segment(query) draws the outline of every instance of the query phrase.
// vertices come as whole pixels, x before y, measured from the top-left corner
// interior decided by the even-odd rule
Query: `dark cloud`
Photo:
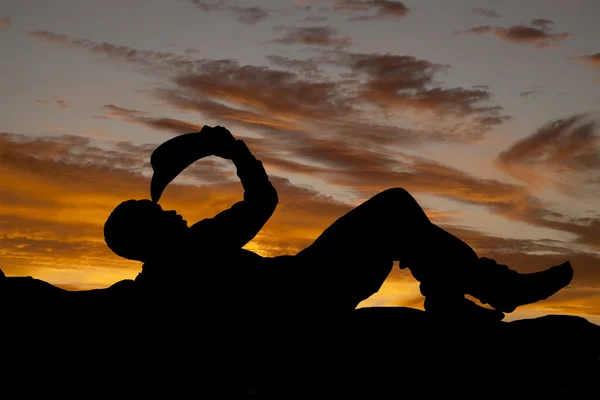
[[[0,28],[6,27],[10,26],[12,21],[11,22],[11,17],[7,16],[5,16],[0,18]]]
[[[245,24],[252,25],[257,23],[271,18],[271,13],[259,7],[249,7],[231,6],[227,9],[237,14],[237,21]]]
[[[225,2],[221,0],[219,1],[211,1],[193,0],[189,0],[193,5],[205,12],[209,12],[224,9],[225,5]]]
[[[211,118],[223,121],[229,124],[255,130],[275,130],[280,132],[293,131],[298,130],[295,125],[272,115],[231,107],[213,100],[206,96],[193,95],[183,90],[157,89],[150,92],[151,95],[161,100],[166,102],[182,111],[195,111],[207,118]]]
[[[533,26],[521,25],[515,25],[507,28],[503,27],[481,26],[476,27],[461,31],[455,32],[458,34],[464,33],[473,34],[492,34],[504,41],[517,44],[533,44],[536,48],[557,47],[559,42],[563,41],[569,38],[571,34],[567,32],[559,33],[553,33],[552,30],[553,25],[552,21],[540,19],[536,19],[531,22]]]
[[[273,70],[268,68],[247,65],[241,66],[234,61],[224,62],[218,62],[208,63],[203,66],[202,73],[179,75],[174,80],[178,87],[198,96],[210,96],[222,100],[233,101],[242,106],[249,107],[266,112],[272,112],[279,116],[293,117],[298,119],[311,118],[332,118],[349,112],[351,105],[344,98],[336,82],[313,81],[301,79],[298,75],[287,71]]]
[[[533,87],[532,89],[520,92],[518,95],[520,97],[533,97],[533,98],[541,96],[544,92],[542,88],[540,87]]]
[[[182,110],[197,111],[206,116],[232,121],[239,126],[273,132],[284,132],[310,130],[348,131],[347,125],[385,120],[395,113],[411,112],[432,113],[445,120],[452,119],[453,125],[439,130],[432,119],[427,129],[409,129],[416,138],[413,143],[424,141],[452,141],[465,142],[478,140],[494,126],[501,124],[510,117],[501,114],[501,107],[490,104],[492,97],[489,90],[439,86],[435,74],[447,70],[449,66],[418,59],[410,56],[348,53],[340,50],[322,50],[319,56],[301,62],[283,57],[270,57],[271,61],[282,66],[286,65],[289,70],[279,70],[262,66],[242,65],[233,60],[194,59],[187,55],[133,49],[129,47],[107,43],[100,44],[84,39],[76,39],[50,32],[31,32],[32,37],[102,55],[111,61],[133,63],[146,67],[148,73],[155,74],[159,70],[171,74],[173,87],[145,91]],[[337,80],[323,78],[318,74],[306,72],[327,64],[346,69]],[[179,124],[168,121],[175,131],[180,132]],[[293,73],[292,65],[305,71]],[[145,117],[138,121],[152,122]]]
[[[489,26],[485,25],[487,26],[479,26],[475,27],[465,30],[455,32],[458,34],[463,33],[482,34],[488,33],[493,31],[494,29],[493,27]]]
[[[194,63],[188,55],[184,56],[168,52],[157,52],[149,50],[138,50],[127,46],[117,45],[109,43],[99,43],[84,39],[73,38],[63,34],[58,34],[48,31],[32,31],[27,34],[33,38],[44,41],[67,47],[83,49],[94,55],[98,55],[105,56],[112,61],[133,63],[148,67],[157,68],[194,68]]]
[[[55,96],[54,95],[53,100],[57,107],[61,109],[62,110],[64,110],[70,107],[70,106],[65,98],[61,96]],[[43,99],[39,99],[34,102],[37,104],[44,105],[48,105],[50,101]]]
[[[126,116],[128,117],[134,115],[142,115],[147,113],[137,110],[129,109],[120,107],[110,104],[109,105],[105,105],[104,108],[108,110],[108,115],[111,116]]]
[[[575,188],[577,181],[582,177],[596,176],[600,171],[600,137],[598,133],[598,124],[587,115],[575,115],[571,117],[550,122],[536,131],[532,135],[521,140],[499,155],[496,162],[499,168],[513,176],[535,187],[551,185],[568,195],[576,196],[578,192]]]
[[[506,28],[497,28],[494,30],[494,34],[504,40],[513,43],[529,43],[533,44],[538,48],[543,48],[551,46],[558,46],[558,42],[568,39],[571,35],[569,32],[559,33],[550,33],[545,29],[541,30],[536,28],[522,25],[517,25]]]
[[[352,38],[339,36],[335,29],[328,27],[295,27],[275,26],[274,31],[282,33],[282,37],[276,39],[272,42],[289,45],[300,44],[314,46],[321,46],[344,47],[348,46],[352,44]]]
[[[556,24],[552,21],[547,19],[538,18],[532,20],[531,25],[539,27],[544,30],[546,31],[550,31],[553,27]]]
[[[319,69],[318,62],[313,59],[302,60],[276,55],[271,55],[266,57],[272,64],[281,67],[304,74],[311,76],[315,76],[319,75],[323,71]]]
[[[589,66],[593,68],[600,69],[600,53],[595,53],[597,54],[583,55],[585,56],[575,57],[571,59]]]
[[[356,13],[360,14],[369,13],[366,15],[356,15],[349,18],[352,21],[363,21],[373,19],[396,18],[402,18],[409,14],[411,11],[403,2],[391,0],[335,0],[334,10],[352,13]]]
[[[495,125],[501,123],[506,117],[500,116],[501,106],[483,105],[492,98],[491,92],[482,89],[444,88],[434,86],[434,78],[437,72],[447,70],[449,66],[435,63],[410,56],[402,56],[387,54],[354,54],[346,54],[341,60],[356,75],[366,76],[366,81],[360,87],[360,97],[374,103],[383,108],[398,107],[409,107],[418,111],[429,111],[441,115],[451,115],[459,117],[475,117],[483,125]]]
[[[55,103],[56,103],[59,108],[64,110],[65,109],[69,108],[69,106],[67,102],[64,97],[60,96],[54,96]]]
[[[489,18],[500,18],[500,14],[494,10],[492,9],[475,8],[471,10],[473,14],[483,16]]]
[[[129,123],[140,124],[156,130],[177,133],[183,133],[196,132],[202,130],[202,125],[199,125],[177,119],[167,118],[158,118],[145,116],[147,113],[137,110],[123,108],[113,105],[105,105],[104,108],[108,111],[106,115],[101,117],[119,117],[121,121]]]
[[[65,44],[73,41],[72,39],[66,35],[62,34],[58,34],[48,31],[42,31],[36,30],[38,31],[32,31],[28,32],[28,35],[41,40],[53,42],[61,44]]]
[[[191,4],[192,4],[201,10],[208,13],[218,11],[223,11],[228,12],[236,16],[237,21],[245,24],[252,25],[271,18],[273,13],[260,7],[245,7],[237,5],[230,5],[223,1],[213,1],[189,0]]]
[[[472,33],[477,35],[491,32],[495,29],[494,28],[488,25],[485,25],[481,26],[476,26],[472,28],[467,29],[463,31],[460,31],[454,32],[458,34],[463,33]]]

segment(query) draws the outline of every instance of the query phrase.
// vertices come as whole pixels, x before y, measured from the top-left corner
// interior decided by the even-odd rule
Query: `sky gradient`
[[[281,199],[274,216],[247,248],[266,256],[295,253],[309,244],[333,221],[377,192],[390,187],[403,187],[412,193],[433,221],[469,243],[482,256],[493,258],[521,272],[533,272],[570,260],[576,273],[572,284],[549,300],[518,309],[507,320],[553,313],[580,315],[600,324],[600,91],[599,2],[592,0],[469,1],[424,0],[218,1],[180,0],[77,1],[7,0],[0,8],[0,94],[0,267],[9,276],[29,275],[68,288],[98,288],[136,276],[142,265],[114,256],[103,242],[102,225],[113,208],[127,198],[149,198],[149,155],[158,144],[178,134],[200,130],[203,125],[223,125],[246,142],[265,167]],[[164,209],[176,209],[190,222],[209,217],[239,201],[243,193],[232,164],[209,157],[191,166],[166,189],[161,200]],[[399,305],[423,308],[418,286],[409,273],[395,268],[379,293],[361,305]]]

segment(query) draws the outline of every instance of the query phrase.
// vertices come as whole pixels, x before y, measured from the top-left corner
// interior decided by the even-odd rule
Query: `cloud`
[[[283,33],[282,37],[275,39],[273,42],[287,45],[300,44],[312,46],[330,46],[339,48],[348,46],[352,44],[352,39],[349,37],[339,37],[335,29],[328,27],[286,27],[281,25],[274,27],[274,31]]]
[[[560,33],[549,33],[545,30],[541,30],[536,28],[521,25],[513,26],[507,28],[497,28],[494,30],[494,34],[504,40],[513,43],[533,43],[538,48],[557,47],[559,42],[567,39],[572,35],[568,32]]]
[[[259,7],[248,7],[232,6],[228,9],[238,14],[236,19],[240,22],[245,24],[252,25],[257,23],[271,18],[271,13]]]
[[[598,53],[594,54],[586,55],[574,58],[574,60],[594,66],[600,66],[600,53]]]
[[[69,105],[64,97],[60,96],[54,96],[54,99],[56,104],[59,108],[64,110],[65,109],[69,108]]]
[[[472,12],[473,14],[483,16],[489,18],[500,18],[501,16],[499,13],[492,9],[474,8],[473,7]]]
[[[555,24],[553,21],[547,19],[537,18],[538,19],[534,19],[531,21],[531,25],[539,27],[545,31],[550,31]]]
[[[177,119],[149,117],[146,112],[124,108],[113,105],[105,105],[104,108],[108,111],[106,115],[100,117],[102,118],[117,117],[124,122],[143,125],[156,130],[177,133],[182,133],[197,132],[202,129],[202,125],[195,124]]]
[[[309,76],[317,76],[323,72],[319,68],[318,63],[314,59],[302,60],[276,55],[270,55],[266,58],[274,65],[285,68],[289,70],[296,71]]]
[[[335,0],[334,10],[339,11],[356,14],[364,14],[362,15],[356,15],[349,18],[348,21],[364,21],[374,19],[397,18],[402,18],[408,15],[411,11],[403,2],[391,0]],[[364,13],[370,13],[365,16]],[[371,14],[374,10],[375,14]]]
[[[249,65],[242,66],[231,60],[206,63],[198,73],[192,74],[184,74],[176,76],[173,80],[179,88],[184,90],[189,94],[202,97],[210,96],[220,101],[232,102],[239,106],[256,110],[265,114],[270,113],[275,116],[298,119],[311,118],[331,118],[348,113],[351,108],[351,104],[344,102],[343,96],[338,86],[335,82],[314,81],[302,79],[296,74],[290,72]]]
[[[415,115],[433,114],[437,119],[428,118],[426,128],[400,128],[397,132],[411,131],[417,143],[424,141],[465,142],[480,140],[486,132],[509,119],[499,106],[492,104],[492,95],[488,90],[441,86],[436,80],[436,74],[448,70],[449,66],[401,55],[348,53],[340,50],[323,49],[319,56],[300,62],[282,57],[271,57],[272,62],[287,66],[288,70],[274,69],[262,66],[242,65],[233,60],[194,59],[188,54],[184,55],[135,49],[127,46],[94,42],[43,31],[29,33],[32,37],[57,44],[87,51],[91,54],[103,56],[110,61],[132,63],[143,66],[150,75],[162,70],[170,75],[172,87],[145,91],[150,95],[161,99],[181,110],[196,111],[208,117],[223,118],[244,127],[265,130],[301,131],[308,130],[348,131],[347,126],[362,123],[382,125],[380,121],[411,112]],[[312,69],[313,64],[317,68],[330,65],[345,69],[338,79],[324,79],[318,74],[306,73],[306,68]],[[304,72],[293,72],[292,65],[305,68]],[[436,121],[441,121],[444,127],[436,126]]]
[[[48,31],[41,31],[37,30],[28,32],[28,35],[35,38],[46,41],[62,44],[68,43],[73,41],[66,35],[62,34],[58,34]]]
[[[532,89],[525,91],[520,92],[518,95],[520,97],[537,97],[541,96],[544,92],[542,88],[540,87],[533,87]]]
[[[517,142],[498,156],[496,163],[498,167],[515,178],[527,183],[532,187],[539,188],[549,185],[567,195],[577,196],[577,183],[589,176],[596,176],[600,171],[600,137],[598,133],[598,123],[585,114],[581,114],[550,122],[531,135]]]
[[[147,67],[153,70],[174,68],[179,69],[193,69],[195,66],[194,60],[189,53],[184,55],[180,55],[169,52],[159,52],[148,50],[139,50],[127,46],[117,45],[105,42],[99,43],[86,39],[73,38],[64,34],[59,34],[48,31],[41,31],[31,31],[27,33],[32,38],[57,45],[77,49],[82,49],[94,55],[107,57],[110,61],[132,63]]]
[[[130,117],[134,115],[140,116],[139,115],[147,114],[146,113],[138,110],[129,109],[120,107],[110,104],[103,107],[109,111],[108,116]]]
[[[205,12],[209,12],[223,9],[225,2],[223,1],[209,1],[211,2],[199,0],[189,0],[191,4],[192,4],[198,8]]]
[[[581,63],[597,70],[600,71],[600,53],[595,53],[597,54],[592,54],[576,57],[570,59],[572,60]],[[600,75],[599,78],[600,80]]]
[[[479,26],[467,29],[467,30],[460,31],[454,32],[457,34],[463,33],[482,34],[488,33],[493,31],[494,29],[493,27],[485,25],[486,26]]]
[[[416,111],[425,111],[432,112],[440,116],[473,117],[480,126],[491,126],[500,124],[510,117],[500,115],[501,107],[484,104],[492,98],[492,93],[484,89],[467,89],[458,87],[446,88],[434,86],[434,77],[439,72],[447,70],[449,66],[435,63],[410,56],[401,56],[389,54],[364,54],[352,53],[343,57],[341,63],[347,65],[356,76],[366,76],[366,81],[359,86],[360,97],[385,109],[395,107],[401,108],[408,107]]]
[[[271,18],[273,13],[262,8],[254,6],[252,7],[245,7],[237,5],[229,5],[224,1],[211,1],[189,0],[191,4],[192,4],[201,10],[207,13],[218,11],[224,11],[236,16],[236,21],[249,25],[253,25]]]
[[[63,96],[54,96],[53,99],[54,102],[59,109],[64,110],[70,107],[70,106],[67,101]],[[50,101],[43,99],[39,99],[34,102],[37,104],[44,105],[48,105]]]
[[[7,27],[11,25],[11,18],[12,17],[6,16],[0,18],[0,28]]]
[[[503,27],[482,26],[474,27],[466,30],[454,32],[457,34],[492,34],[502,40],[510,43],[519,44],[532,44],[537,48],[558,47],[559,42],[566,40],[572,35],[568,32],[558,33],[553,33],[552,28],[554,24],[552,21],[541,19],[534,19],[531,26],[521,24],[511,26],[507,28]]]

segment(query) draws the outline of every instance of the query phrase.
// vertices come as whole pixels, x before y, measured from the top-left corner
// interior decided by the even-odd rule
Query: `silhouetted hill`
[[[280,390],[272,397],[284,396],[289,388],[302,388],[306,398],[319,397],[327,389],[332,396],[342,395],[368,399],[393,397],[455,395],[482,398],[494,397],[499,394],[510,395],[585,394],[596,391],[596,380],[600,373],[600,327],[591,323],[584,318],[556,315],[504,323],[485,324],[432,320],[424,311],[400,307],[388,308],[365,308],[356,310],[344,321],[339,321],[335,329],[325,332],[308,329],[309,335],[303,332],[298,342],[286,342],[294,349],[287,353],[275,353],[271,378],[265,381],[265,392],[276,387]],[[277,346],[282,352],[286,345]],[[288,353],[295,355],[286,360]]]
[[[341,316],[298,316],[282,308],[264,320],[240,319],[235,310],[214,311],[209,303],[186,309],[173,309],[171,303],[151,310],[132,303],[95,308],[34,303],[14,304],[3,312],[4,363],[19,371],[31,371],[31,366],[42,367],[46,378],[56,375],[89,388],[107,388],[119,381],[135,395],[165,393],[193,393],[202,398],[335,398],[407,398],[457,395],[462,397],[487,398],[500,395],[525,396],[588,396],[597,391],[597,378],[600,374],[600,327],[578,317],[555,315],[517,321],[481,324],[476,321],[436,320],[423,311],[409,308],[362,308]]]

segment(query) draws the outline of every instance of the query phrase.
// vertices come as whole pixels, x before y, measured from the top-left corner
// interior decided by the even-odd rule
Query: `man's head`
[[[169,251],[184,236],[187,229],[187,222],[174,211],[165,211],[157,204],[149,200],[127,200],[118,205],[109,216],[104,226],[104,233],[105,241],[110,249],[119,256],[129,259],[146,262]]]

